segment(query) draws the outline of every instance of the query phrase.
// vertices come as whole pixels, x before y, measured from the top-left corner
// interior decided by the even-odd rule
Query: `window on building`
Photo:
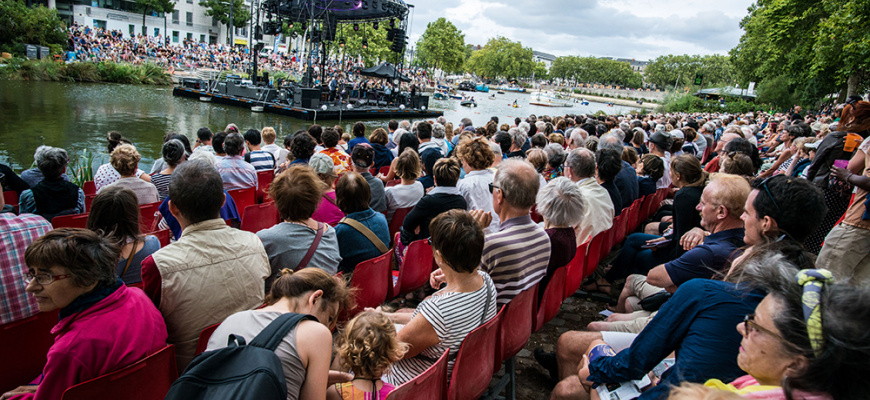
[[[210,34],[209,40],[209,44],[213,44],[211,45],[217,44],[217,36],[211,36]]]
[[[178,10],[174,10],[172,14],[172,23],[174,24],[178,24],[179,22],[179,12]]]
[[[192,41],[193,39],[193,35],[192,33],[188,33],[187,32],[186,37],[188,41]]]
[[[93,25],[95,28],[106,29],[106,23],[108,23],[104,20],[93,19]]]
[[[201,33],[199,41],[202,43],[205,43],[205,36],[206,35],[202,34]]]
[[[218,20],[214,17],[212,17],[212,25],[213,27],[217,27],[218,25]]]
[[[160,29],[158,28],[154,28],[154,35],[152,36],[159,36],[160,34]]]
[[[135,34],[135,25],[131,24],[129,24],[129,34],[132,36],[136,35]]]
[[[193,24],[193,13],[191,12],[187,12],[186,15],[186,23],[188,26],[192,26]]]
[[[174,43],[178,43],[179,41],[179,32],[177,31],[173,31],[172,34],[172,42]]]

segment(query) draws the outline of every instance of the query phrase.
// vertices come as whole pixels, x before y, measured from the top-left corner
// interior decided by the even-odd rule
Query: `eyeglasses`
[[[776,176],[774,176],[767,178],[761,182],[760,186],[764,189],[767,195],[775,207],[777,211],[777,216],[781,216],[782,212],[775,199],[769,189],[767,183],[772,179],[778,176],[780,175]]]
[[[498,186],[493,184],[494,183],[490,183],[488,184],[490,193],[493,193],[494,191],[494,189],[502,189]]]
[[[27,272],[24,279],[27,284],[29,284],[34,280],[41,285],[48,285],[58,280],[63,280],[72,276],[68,274],[61,275],[41,274],[35,274]]]
[[[763,333],[773,337],[781,342],[792,351],[803,353],[803,351],[796,345],[790,342],[780,335],[768,329],[761,326],[754,321],[755,315],[754,313],[745,315],[743,323],[744,325],[744,336],[748,338],[753,331]]]

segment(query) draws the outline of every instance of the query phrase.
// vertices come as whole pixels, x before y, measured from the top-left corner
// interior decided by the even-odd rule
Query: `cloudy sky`
[[[665,54],[725,54],[737,44],[742,33],[739,24],[753,0],[685,0],[679,1],[631,0],[405,0],[410,4],[414,4],[410,43],[415,43],[426,28],[426,24],[440,17],[446,17],[464,33],[466,43],[483,45],[492,37],[503,36],[536,50],[560,56],[574,55],[585,56],[633,58],[639,60],[650,60]]]

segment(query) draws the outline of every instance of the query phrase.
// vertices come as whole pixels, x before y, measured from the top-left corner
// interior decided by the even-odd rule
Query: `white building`
[[[535,63],[542,62],[544,63],[548,72],[553,62],[556,58],[556,56],[551,54],[537,51],[533,51],[533,60]]]

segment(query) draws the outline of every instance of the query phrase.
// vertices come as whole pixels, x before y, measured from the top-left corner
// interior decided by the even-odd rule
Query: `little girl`
[[[379,379],[387,370],[393,362],[400,360],[408,349],[406,344],[398,342],[395,327],[386,315],[376,311],[366,311],[359,314],[349,322],[339,338],[340,346],[338,352],[344,368],[352,369],[354,376],[353,381],[334,385],[330,390],[329,398],[334,398],[334,393],[338,394],[340,398],[347,400],[355,399],[364,400],[383,400],[395,387],[389,383],[383,382]]]

